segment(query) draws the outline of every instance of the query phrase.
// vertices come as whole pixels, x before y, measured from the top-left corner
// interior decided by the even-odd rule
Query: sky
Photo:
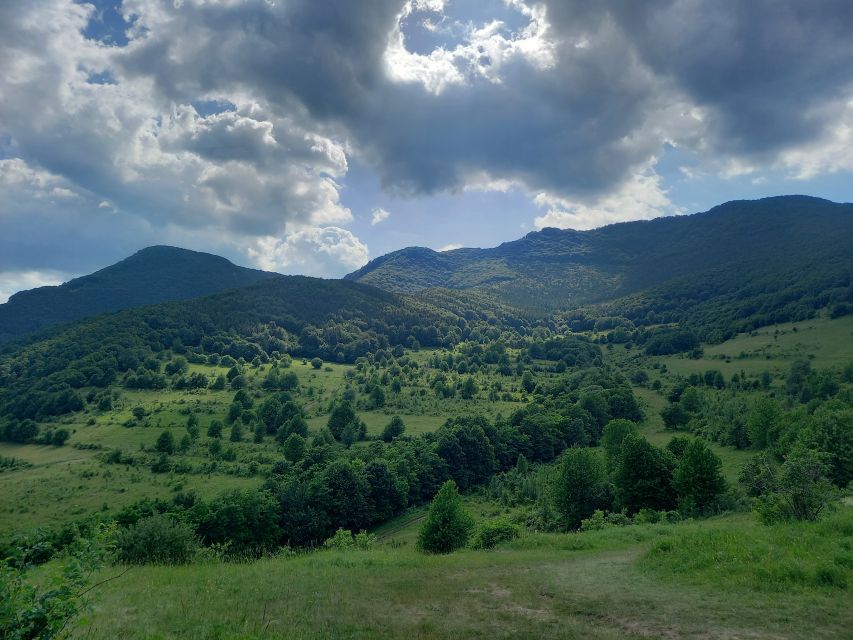
[[[588,229],[616,222],[703,211],[728,200],[798,193],[847,202],[853,200],[853,7],[851,0],[387,0],[3,0],[0,4],[0,303],[17,290],[58,283],[117,261],[148,245],[167,244],[224,255],[236,263],[286,273],[338,277],[385,253],[413,245],[445,250],[461,246],[493,246],[545,227]]]

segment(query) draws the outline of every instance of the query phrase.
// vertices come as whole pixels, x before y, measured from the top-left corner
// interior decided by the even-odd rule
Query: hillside
[[[162,302],[187,299],[245,286],[275,276],[270,273],[238,266],[219,256],[169,246],[155,246],[144,249],[113,265],[58,286],[43,287],[14,294],[7,303],[0,305],[0,342],[8,341],[31,332],[102,313]]]
[[[853,260],[853,204],[839,204],[806,196],[784,196],[753,201],[733,201],[698,214],[618,224],[587,231],[545,229],[491,249],[460,249],[441,253],[422,248],[407,248],[376,259],[346,278],[394,291],[412,292],[435,287],[475,290],[493,295],[506,303],[540,311],[568,310],[607,302],[612,303],[606,313],[592,312],[587,315],[630,315],[632,321],[641,324],[650,307],[673,309],[673,303],[689,298],[691,307],[738,290],[737,300],[749,300],[740,311],[748,317],[762,305],[769,314],[796,299],[808,307],[850,301],[850,277]],[[644,305],[641,292],[650,292],[654,302]],[[768,300],[766,295],[782,291],[781,300]],[[675,313],[670,321],[685,321],[687,315]],[[790,314],[773,319],[778,322],[799,318]],[[692,323],[701,325],[703,319],[694,314]]]
[[[358,358],[393,346],[453,346],[476,331],[500,336],[502,330],[521,331],[525,322],[498,307],[477,306],[473,301],[463,304],[458,295],[454,301],[455,309],[446,310],[429,302],[353,282],[293,276],[276,276],[250,286],[192,300],[158,304],[95,317],[49,331],[26,344],[7,345],[8,356],[0,357],[0,414],[15,419],[41,418],[66,413],[76,407],[77,389],[108,386],[119,376],[137,369],[145,359],[168,350],[202,362],[210,355],[267,361],[273,353],[351,363]]]

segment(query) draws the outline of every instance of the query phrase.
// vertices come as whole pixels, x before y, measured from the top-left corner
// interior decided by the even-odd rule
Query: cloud
[[[30,271],[0,271],[0,304],[7,302],[10,296],[19,291],[38,287],[58,285],[69,279],[68,274],[52,271],[48,272]]]
[[[651,166],[646,172],[636,175],[616,192],[605,196],[586,201],[575,201],[544,192],[535,196],[535,203],[547,211],[543,215],[536,217],[534,223],[537,229],[552,227],[567,229],[586,230],[617,222],[652,218],[683,213],[683,210],[673,205],[662,186],[660,177]]]
[[[299,274],[308,273],[325,277],[339,277],[366,264],[369,259],[368,247],[348,230],[331,226],[306,228],[286,234],[283,238],[267,237],[258,239],[254,247],[249,249],[249,255],[258,266],[265,270]]]
[[[463,245],[458,243],[452,243],[445,245],[438,249],[439,252],[443,252],[450,251],[458,249],[463,248]]]
[[[847,0],[652,0],[640,3],[621,0],[508,0],[504,2],[445,2],[441,0],[271,1],[123,0],[119,14],[68,0],[7,0],[0,5],[0,172],[0,270],[80,269],[148,242],[188,241],[238,257],[330,273],[367,256],[365,244],[345,230],[353,215],[340,196],[352,159],[372,169],[387,191],[410,196],[475,190],[528,192],[543,209],[535,224],[582,227],[676,212],[652,167],[664,148],[674,147],[698,159],[690,170],[698,181],[705,175],[737,176],[776,168],[797,179],[853,169],[853,5]]]
[[[374,226],[388,219],[391,214],[386,210],[381,208],[373,209],[371,221],[371,226]]]
[[[200,92],[194,99],[221,97],[233,108],[201,116],[190,103],[153,91],[151,78],[127,74],[119,63],[139,41],[133,37],[127,47],[108,47],[82,35],[92,15],[90,6],[63,0],[45,0],[39,3],[9,2],[0,11],[0,122],[0,139],[8,137],[15,167],[6,162],[0,200],[7,202],[22,238],[36,246],[29,260],[44,260],[54,241],[26,222],[25,212],[39,208],[38,225],[49,228],[72,227],[65,221],[90,215],[92,223],[103,216],[83,210],[100,208],[124,220],[127,232],[119,232],[119,239],[135,237],[136,248],[145,237],[163,242],[191,231],[228,238],[228,243],[244,253],[257,237],[283,233],[288,224],[307,225],[345,224],[353,218],[349,209],[341,204],[338,180],[348,171],[343,142],[330,136],[301,110],[255,100],[249,93],[225,86],[214,97]],[[140,11],[137,36],[164,16],[155,3],[127,3],[124,11]],[[90,231],[80,228],[63,239],[81,249]],[[113,84],[91,83],[92,75],[107,73],[116,80]],[[72,200],[76,195],[87,200],[72,207],[57,205],[56,199]],[[39,187],[47,175],[55,185],[51,194]],[[11,179],[27,166],[31,174]],[[184,40],[188,47],[198,32]]]

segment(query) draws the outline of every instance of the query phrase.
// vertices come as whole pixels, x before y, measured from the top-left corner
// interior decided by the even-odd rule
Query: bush
[[[456,483],[449,479],[443,485],[433,500],[425,523],[421,529],[418,539],[418,547],[426,553],[449,553],[466,545],[473,529],[473,522],[470,515],[464,510]]]
[[[405,426],[401,418],[395,415],[383,430],[381,437],[384,442],[391,442],[396,437],[398,437],[403,434],[405,430]]]
[[[762,522],[766,524],[796,520],[818,520],[827,509],[835,494],[834,488],[827,478],[828,468],[824,455],[819,452],[807,449],[798,448],[791,452],[783,464],[780,481],[774,490],[758,498],[756,505],[756,510]]]
[[[475,549],[491,549],[502,543],[508,542],[518,537],[519,533],[518,527],[504,519],[498,519],[485,522],[478,526],[474,534],[471,547]]]
[[[118,531],[116,539],[116,557],[119,562],[126,564],[185,564],[191,561],[199,548],[199,543],[191,526],[165,515],[158,514],[139,520],[135,525]]]
[[[328,549],[341,550],[369,550],[373,548],[377,538],[375,534],[371,534],[364,531],[354,535],[350,530],[339,528],[334,535],[326,540],[323,546]]]

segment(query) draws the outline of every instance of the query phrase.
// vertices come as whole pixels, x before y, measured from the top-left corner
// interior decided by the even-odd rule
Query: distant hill
[[[432,301],[389,292],[350,281],[279,275],[255,284],[206,297],[141,307],[84,319],[69,326],[55,327],[0,348],[0,411],[19,419],[62,414],[70,410],[66,401],[75,396],[74,388],[104,387],[134,371],[138,372],[145,359],[168,351],[186,356],[190,362],[207,362],[210,355],[265,362],[273,353],[351,363],[360,357],[395,347],[450,347],[471,336],[528,333],[526,322],[487,300],[483,304],[459,294]]]
[[[7,303],[0,305],[0,342],[7,341],[31,332],[102,313],[162,302],[187,299],[245,286],[278,275],[262,271],[237,266],[220,256],[167,246],[154,246],[144,249],[113,265],[58,286],[43,287],[14,294]]]
[[[414,292],[437,287],[481,292],[507,304],[537,312],[571,311],[584,307],[586,319],[604,315],[625,316],[637,325],[684,321],[705,327],[708,339],[721,339],[735,327],[746,329],[755,324],[797,319],[831,303],[850,303],[853,272],[853,204],[840,204],[805,196],[782,196],[752,201],[732,201],[703,213],[612,225],[588,231],[545,229],[490,249],[460,249],[441,253],[423,248],[407,248],[376,259],[345,278],[395,291]],[[725,301],[728,306],[725,332],[709,328],[719,318],[718,304]]]

